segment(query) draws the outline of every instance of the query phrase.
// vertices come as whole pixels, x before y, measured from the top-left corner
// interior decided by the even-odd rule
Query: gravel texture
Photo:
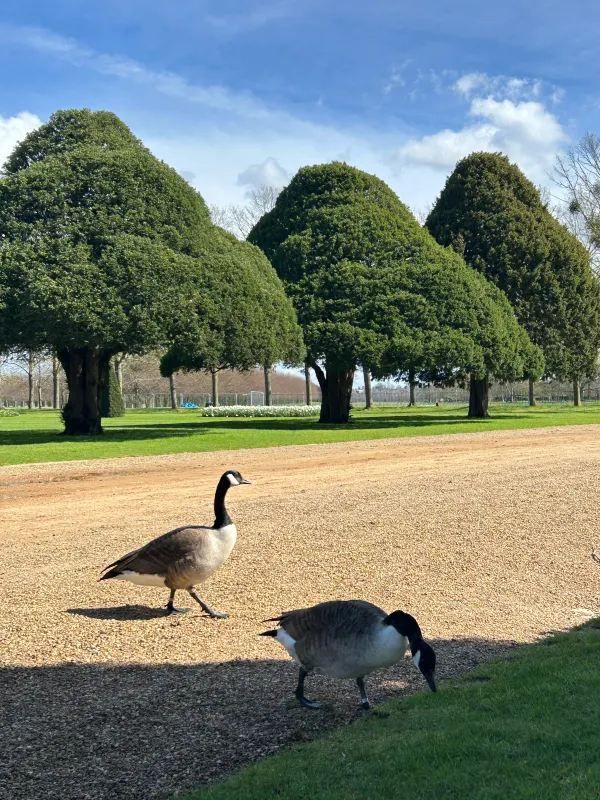
[[[438,652],[438,678],[448,677],[551,630],[566,628],[600,612],[600,568],[589,558],[593,544],[600,544],[598,525],[600,426],[576,427],[98,461],[4,467],[1,471],[0,579],[4,596],[0,609],[0,798],[9,800],[150,800],[168,797],[219,777],[279,748],[358,718],[356,686],[319,677],[307,679],[307,694],[326,703],[323,711],[307,711],[291,702],[296,670],[272,639],[256,636],[265,626],[259,621],[283,610],[332,598],[365,598],[391,610],[402,607],[414,614]],[[213,491],[220,473],[232,466],[255,483],[230,490],[228,505],[240,537],[230,560],[199,591],[211,604],[232,614],[223,622],[202,617],[197,610],[176,619],[163,616],[168,591],[97,580],[101,566],[158,534],[183,523],[211,523]],[[374,703],[425,687],[408,660],[371,677],[367,687]],[[181,593],[180,606],[194,602]]]

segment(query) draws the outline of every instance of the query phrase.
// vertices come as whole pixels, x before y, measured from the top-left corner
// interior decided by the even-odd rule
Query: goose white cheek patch
[[[418,669],[420,661],[421,655],[420,649],[412,658],[412,661]]]
[[[230,485],[235,486],[240,485],[238,480],[230,473],[227,476],[230,483]]]

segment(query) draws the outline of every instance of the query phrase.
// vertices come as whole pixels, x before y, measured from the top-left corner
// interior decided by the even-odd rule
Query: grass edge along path
[[[0,465],[135,456],[145,456],[291,445],[316,444],[411,436],[492,431],[600,423],[600,403],[589,403],[579,408],[563,405],[549,405],[530,408],[524,405],[498,405],[491,408],[491,419],[467,420],[465,406],[425,407],[377,407],[368,411],[355,409],[351,422],[343,425],[320,425],[315,418],[203,418],[193,410],[154,410],[128,411],[125,417],[104,420],[105,435],[92,437],[67,437],[60,435],[61,427],[59,413],[55,411],[30,411],[15,417],[0,417]]]
[[[187,794],[184,800],[351,800],[438,800],[464,798],[471,800],[597,800],[600,796],[600,761],[598,754],[600,723],[600,618],[567,632],[553,635],[537,644],[515,648],[506,658],[484,665],[458,679],[443,681],[437,694],[424,691],[406,699],[390,701],[374,709],[366,718],[325,737],[265,759],[219,784]]]

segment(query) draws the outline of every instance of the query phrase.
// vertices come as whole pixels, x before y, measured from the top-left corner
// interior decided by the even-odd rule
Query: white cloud
[[[386,131],[355,125],[322,124],[269,105],[250,93],[189,81],[182,75],[150,68],[127,57],[95,51],[74,40],[41,29],[0,25],[0,40],[4,40],[128,84],[124,93],[144,89],[181,102],[171,104],[174,121],[167,131],[156,118],[145,115],[138,124],[125,109],[121,112],[149,148],[192,182],[208,202],[221,206],[244,203],[248,187],[266,183],[280,187],[301,166],[339,159],[383,178],[411,208],[422,209],[431,203],[456,161],[475,150],[505,151],[534,180],[542,182],[558,148],[566,137],[558,120],[546,107],[560,100],[560,91],[536,80],[472,72],[461,76],[419,70],[412,84],[406,76],[409,60],[398,65],[382,90],[391,93],[393,88],[426,87],[429,92],[448,91],[452,80],[456,98],[468,103],[463,125],[407,139],[402,130]],[[41,122],[31,114],[30,129]],[[6,137],[0,123],[0,143]],[[14,146],[14,136],[6,151]]]
[[[475,90],[481,88],[488,88],[489,77],[483,73],[469,73],[461,76],[454,84],[453,88],[460,93],[468,96]]]
[[[553,93],[557,91],[555,87],[547,84],[537,79],[524,78],[501,75],[493,76],[481,72],[465,73],[457,79],[452,86],[456,92],[468,99],[476,95],[487,95],[499,99],[526,100],[539,98],[543,94]]]
[[[19,142],[29,133],[42,124],[42,121],[36,115],[26,111],[23,111],[11,117],[4,117],[0,116],[0,166],[4,163],[18,142]]]
[[[474,151],[502,151],[516,161],[532,180],[543,181],[561,145],[567,137],[556,117],[546,109],[542,103],[535,101],[516,102],[508,99],[498,100],[491,97],[475,97],[470,104],[469,115],[479,120],[458,130],[445,129],[430,135],[409,140],[396,151],[401,163],[426,166],[446,170],[452,169],[458,160]]]
[[[261,186],[269,186],[275,188],[280,188],[284,186],[288,183],[291,176],[281,165],[275,158],[269,157],[261,163],[251,165],[238,175],[237,184],[241,186],[248,186],[252,188],[257,188]]]
[[[157,92],[173,98],[179,99],[204,106],[213,110],[224,111],[248,118],[261,119],[268,119],[271,114],[269,108],[250,93],[236,92],[219,85],[201,85],[192,83],[176,73],[152,70],[137,61],[121,56],[102,53],[81,45],[76,40],[61,36],[42,28],[1,25],[0,30],[0,39],[25,46],[37,51],[48,53],[57,58],[78,66],[84,66],[101,74],[120,78],[153,88]]]

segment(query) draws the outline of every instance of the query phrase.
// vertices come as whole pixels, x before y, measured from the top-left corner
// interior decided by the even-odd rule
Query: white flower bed
[[[207,407],[198,409],[201,416],[210,417],[306,417],[318,415],[320,409],[319,405],[277,406],[246,406],[239,405],[235,406],[227,406]]]

